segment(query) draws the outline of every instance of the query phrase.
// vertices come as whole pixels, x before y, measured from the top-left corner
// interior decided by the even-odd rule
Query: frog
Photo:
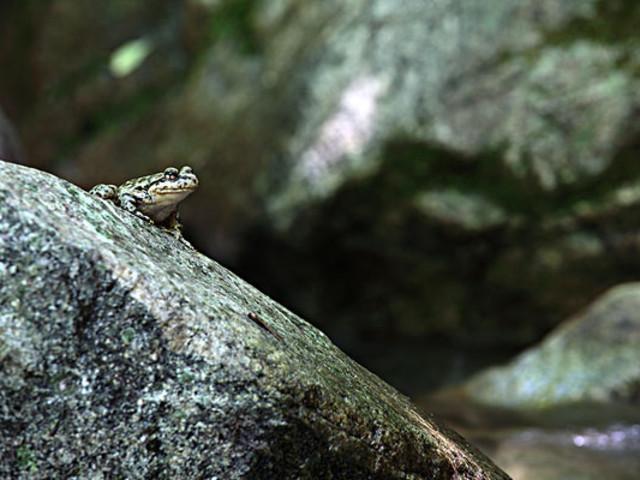
[[[179,221],[178,214],[178,205],[188,196],[196,190],[199,184],[199,180],[190,166],[184,166],[179,170],[174,167],[165,168],[163,172],[156,173],[129,180],[118,186],[111,184],[99,184],[90,189],[89,193],[102,199],[111,202],[148,223],[155,225],[172,233],[176,237],[182,240],[182,226]]]

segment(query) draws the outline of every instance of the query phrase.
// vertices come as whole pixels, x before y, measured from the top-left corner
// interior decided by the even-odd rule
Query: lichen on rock
[[[630,283],[613,288],[600,298],[583,313],[560,325],[540,344],[526,351],[504,367],[492,368],[475,376],[465,385],[464,390],[473,401],[490,406],[526,410],[552,408],[573,404],[619,402],[637,405],[640,400],[640,316],[640,283]]]
[[[163,232],[53,176],[0,161],[0,478],[242,478],[495,479],[508,477],[458,437],[418,414],[406,398],[343,354],[322,333],[221,266]]]

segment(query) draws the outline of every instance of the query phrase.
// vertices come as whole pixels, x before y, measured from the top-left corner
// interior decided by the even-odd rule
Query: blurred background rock
[[[94,2],[86,0],[6,0],[0,3],[0,105],[20,135],[25,157],[8,127],[0,140],[3,155],[58,175],[87,188],[98,182],[118,182],[172,165],[190,164],[200,176],[202,188],[182,207],[186,233],[196,246],[318,326],[351,355],[408,394],[417,395],[463,379],[475,371],[533,345],[561,321],[588,305],[609,287],[639,278],[640,268],[638,221],[640,210],[640,53],[640,4],[622,0],[404,0],[303,1],[299,0],[175,0]]]

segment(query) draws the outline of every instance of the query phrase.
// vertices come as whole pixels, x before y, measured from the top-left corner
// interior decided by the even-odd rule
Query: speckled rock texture
[[[450,162],[490,163],[478,155],[495,153],[494,161],[513,181],[526,180],[546,190],[554,190],[606,170],[639,101],[635,71],[617,66],[616,59],[630,51],[630,46],[603,45],[601,41],[576,35],[565,43],[551,40],[555,32],[569,30],[571,22],[589,21],[601,14],[596,0],[540,1],[533,0],[439,1],[407,0],[401,6],[390,0],[357,0],[346,5],[339,1],[328,1],[311,8],[296,8],[296,1],[282,0],[262,4],[263,28],[279,28],[269,46],[270,59],[298,63],[297,58],[278,51],[277,46],[303,44],[314,52],[313,63],[303,66],[305,95],[296,133],[287,145],[293,167],[278,196],[272,197],[272,209],[301,209],[307,201],[328,196],[341,186],[366,172],[377,171],[384,159],[391,161],[382,149],[390,142],[409,142],[426,147],[439,147],[451,153]],[[309,22],[324,30],[321,41],[313,41],[309,32]],[[424,150],[422,164],[428,170],[430,157]]]
[[[21,166],[0,162],[0,477],[15,479],[75,478],[338,479],[496,479],[509,478],[461,439],[419,415],[407,399],[344,355],[320,332],[221,266],[162,231],[53,176]]]
[[[619,286],[606,293],[584,312],[564,323],[554,331],[539,345],[521,354],[511,363],[503,367],[490,369],[472,378],[463,389],[471,400],[489,406],[528,410],[563,406],[568,404],[617,402],[640,406],[640,283],[632,283]]]

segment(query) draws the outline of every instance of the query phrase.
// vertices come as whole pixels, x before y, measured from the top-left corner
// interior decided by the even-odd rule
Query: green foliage
[[[138,68],[151,51],[151,45],[148,39],[140,38],[128,42],[121,46],[113,52],[110,58],[110,69],[113,75],[117,77],[123,77],[128,75]]]
[[[260,52],[260,46],[251,22],[252,15],[256,5],[256,0],[229,0],[224,2],[220,8],[213,14],[211,21],[211,41],[224,40],[233,42],[244,54],[254,54]]]
[[[571,42],[578,38],[586,38],[605,43],[626,43],[630,41],[640,39],[638,28],[640,20],[640,3],[626,0],[601,0],[597,3],[596,12],[588,17],[578,17],[567,24],[563,24],[558,30],[549,33],[547,37],[547,43],[564,43]]]

